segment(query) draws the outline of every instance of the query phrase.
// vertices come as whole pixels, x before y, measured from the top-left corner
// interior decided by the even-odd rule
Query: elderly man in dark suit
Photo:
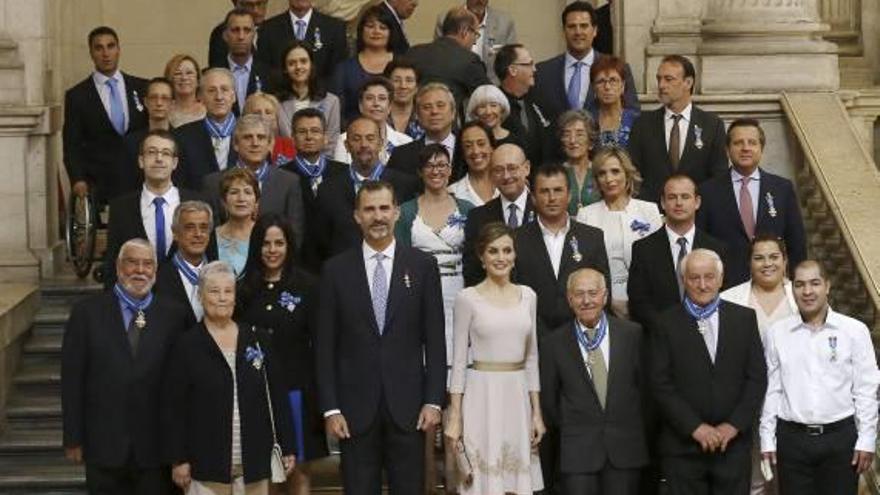
[[[115,283],[115,265],[120,248],[129,239],[138,238],[147,239],[154,247],[159,263],[163,264],[171,253],[172,236],[171,221],[175,209],[181,202],[200,198],[200,193],[177,187],[173,182],[172,177],[178,165],[177,145],[172,135],[167,131],[159,129],[149,131],[140,146],[138,162],[144,176],[142,189],[124,194],[110,203],[107,242],[104,263],[104,284],[107,289]]]
[[[401,55],[405,53],[409,50],[410,46],[405,30],[404,21],[410,18],[413,14],[418,4],[418,0],[384,0],[379,6],[390,14],[394,21],[390,28],[389,48],[395,55]]]
[[[500,47],[517,42],[517,34],[515,24],[510,14],[489,5],[489,0],[467,0],[463,3],[467,9],[477,17],[479,35],[471,50],[478,55],[487,68],[487,75],[493,84],[497,85],[499,81],[493,70],[495,55]],[[435,28],[435,39],[442,36],[443,15],[438,15]]]
[[[699,188],[703,203],[697,214],[697,225],[711,235],[725,242],[729,249],[725,273],[725,285],[732,286],[744,282],[750,278],[749,245],[757,233],[771,233],[784,240],[788,257],[788,264],[793,274],[793,268],[806,258],[806,240],[804,224],[793,185],[788,179],[770,173],[760,167],[762,155],[767,140],[758,120],[752,119],[739,119],[731,123],[727,133],[727,150],[732,166],[729,174],[719,175],[703,183]]]
[[[305,230],[305,215],[299,176],[278,169],[272,165],[270,157],[274,142],[271,128],[260,115],[246,115],[237,122],[233,137],[233,148],[237,152],[239,160],[236,166],[250,169],[259,181],[260,188],[259,211],[263,213],[272,212],[285,216],[291,223],[298,246],[303,242]],[[218,213],[218,223],[225,220],[225,213],[222,213],[221,183],[223,172],[216,172],[205,176],[202,189],[208,201],[212,204],[214,211]]]
[[[441,30],[442,36],[430,43],[413,46],[405,56],[414,63],[420,76],[420,83],[440,82],[449,87],[455,97],[458,115],[464,115],[464,101],[478,86],[491,83],[486,75],[486,67],[477,55],[471,51],[479,33],[476,16],[462,5],[449,10],[444,19]]]
[[[721,300],[718,296],[723,275],[723,263],[714,251],[696,248],[683,259],[682,277],[686,295],[682,304],[670,308],[659,315],[652,340],[651,367],[651,387],[662,421],[659,449],[670,495],[744,495],[749,493],[751,460],[752,428],[756,423],[767,386],[767,370],[755,310]]]
[[[199,97],[206,107],[206,117],[174,129],[174,135],[179,144],[183,182],[184,186],[195,189],[201,188],[205,175],[222,170],[237,163],[238,157],[232,145],[232,134],[235,128],[236,119],[233,110],[236,101],[235,82],[232,72],[224,68],[210,68],[203,73],[199,82]]]
[[[137,175],[126,166],[126,151],[124,137],[129,133],[147,126],[147,117],[143,102],[147,81],[124,73],[119,70],[120,45],[116,32],[107,26],[94,28],[88,35],[89,52],[94,64],[94,73],[66,92],[64,106],[65,117],[62,131],[63,149],[63,158],[74,194],[83,195],[91,191],[101,205],[121,194],[133,190],[137,185]]]
[[[150,292],[156,274],[156,257],[151,244],[143,239],[132,239],[122,246],[116,264],[118,282],[113,290],[89,297],[75,305],[65,328],[62,352],[62,390],[63,440],[66,457],[75,463],[86,462],[86,484],[90,493],[152,495],[170,493],[170,469],[162,465],[159,441],[160,388],[165,361],[177,336],[185,330],[186,317],[180,306]]]
[[[308,42],[312,51],[313,64],[317,67],[318,77],[328,79],[336,65],[347,57],[348,49],[345,25],[343,21],[321,13],[314,9],[312,0],[288,0],[289,6],[288,10],[266,20],[260,27],[257,58],[274,70],[279,71],[284,65],[282,59],[287,48],[294,39]]]
[[[364,238],[362,245],[352,247],[327,262],[323,270],[315,346],[320,407],[324,414],[327,431],[341,440],[343,488],[346,494],[379,495],[382,491],[382,470],[386,471],[391,494],[415,494],[424,491],[424,434],[440,423],[440,410],[445,400],[446,356],[440,275],[433,256],[395,243],[394,229],[399,213],[392,185],[383,181],[365,181],[358,191],[354,215]]]
[[[703,110],[693,104],[692,99],[696,78],[694,66],[687,58],[679,55],[671,55],[663,58],[657,72],[658,97],[663,105],[659,109],[641,114],[633,125],[627,149],[643,180],[639,197],[644,200],[658,201],[661,186],[665,178],[674,173],[681,173],[690,176],[698,185],[713,177],[726,174],[728,167],[727,157],[724,146],[726,139],[724,123],[718,116]]]
[[[235,80],[236,103],[233,109],[236,116],[241,115],[241,110],[248,96],[256,92],[268,91],[270,82],[270,73],[269,66],[263,62],[255,58],[256,16],[249,10],[241,8],[235,8],[227,14],[223,34],[223,39],[227,46],[227,57],[219,64],[211,66],[226,68],[231,71]]]
[[[585,1],[576,1],[568,4],[563,11],[561,17],[566,46],[565,53],[539,63],[537,67],[535,97],[546,111],[548,119],[553,123],[565,110],[591,109],[596,103],[593,87],[590,80],[590,66],[598,60],[608,55],[599,52],[593,48],[593,42],[598,33],[598,18],[595,10],[591,4]],[[624,107],[636,109],[640,108],[630,67],[625,64],[625,84]]]
[[[209,40],[209,46],[208,63],[210,67],[221,67],[226,63],[228,52],[227,44],[223,38],[223,34],[226,28],[226,22],[224,18],[224,21],[215,26],[210,35]],[[246,10],[252,13],[257,29],[264,20],[267,12],[268,0],[232,0],[232,7]],[[255,36],[254,43],[255,49],[257,45],[257,39]]]
[[[490,160],[489,170],[492,180],[500,194],[485,204],[470,211],[465,225],[465,240],[463,250],[463,275],[466,286],[472,286],[482,281],[485,277],[485,272],[475,251],[475,244],[480,231],[485,224],[492,222],[503,222],[513,229],[534,221],[535,215],[532,199],[527,188],[527,182],[530,171],[530,163],[521,148],[514,144],[504,144],[495,149]]]
[[[562,325],[542,341],[540,352],[541,400],[546,420],[561,432],[559,451],[562,493],[566,495],[636,495],[638,491],[639,471],[648,461],[641,404],[643,391],[647,388],[642,349],[642,330],[639,325],[607,315],[604,311],[609,295],[603,273],[589,268],[580,268],[567,277],[567,300],[575,317]]]

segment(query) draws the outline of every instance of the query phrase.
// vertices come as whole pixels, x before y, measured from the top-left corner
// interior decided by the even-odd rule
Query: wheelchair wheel
[[[68,203],[65,233],[68,258],[72,262],[75,272],[79,278],[85,278],[90,272],[94,256],[98,221],[96,207],[92,198],[88,196],[81,197],[73,193]]]

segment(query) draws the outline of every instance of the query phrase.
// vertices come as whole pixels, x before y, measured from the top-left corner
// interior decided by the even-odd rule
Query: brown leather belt
[[[525,361],[515,362],[494,362],[478,361],[474,360],[472,368],[477,371],[494,372],[505,372],[520,371],[525,368]]]

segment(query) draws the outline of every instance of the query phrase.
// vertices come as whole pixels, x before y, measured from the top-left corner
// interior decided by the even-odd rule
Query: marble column
[[[703,93],[736,93],[777,92],[781,90],[836,90],[839,86],[837,46],[821,39],[821,35],[829,30],[829,26],[820,21],[816,0],[708,0],[706,13],[701,28],[702,41],[698,50],[702,62],[701,79]]]
[[[645,48],[646,56],[644,78],[647,93],[656,93],[656,70],[664,56],[674,54],[688,56],[694,63],[699,71],[699,60],[696,56],[701,39],[700,33],[702,25],[701,20],[706,0],[656,0],[656,13],[651,30],[652,42]],[[630,5],[624,4],[625,9],[634,13],[645,12],[648,2],[629,2]],[[627,27],[629,27],[629,18],[627,18]]]

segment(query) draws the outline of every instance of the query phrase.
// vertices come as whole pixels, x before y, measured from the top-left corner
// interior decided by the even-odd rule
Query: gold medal
[[[135,321],[135,325],[138,329],[142,330],[146,325],[146,321],[145,314],[142,310],[138,310],[137,317],[136,315]]]

